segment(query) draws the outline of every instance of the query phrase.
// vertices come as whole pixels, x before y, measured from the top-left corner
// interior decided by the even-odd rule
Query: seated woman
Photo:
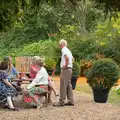
[[[32,65],[30,67],[30,76],[33,80],[34,79],[36,75],[40,68],[36,65],[36,61],[41,57],[38,56],[34,56],[32,59]],[[56,96],[60,95],[59,94],[58,95],[55,89],[54,83],[52,82],[52,78],[50,77],[48,77],[48,85],[49,89],[53,90],[53,91],[55,95]],[[48,101],[51,101],[50,97],[50,93],[48,96],[49,96],[48,99]]]
[[[8,67],[8,63],[6,62],[4,62],[0,63],[0,102],[2,105],[5,104],[3,105],[8,104],[8,106],[5,106],[11,110],[15,111],[19,110],[13,106],[12,98],[15,94],[16,96],[16,90],[8,80],[7,77],[8,79],[6,72],[5,71]]]
[[[38,65],[36,65],[36,61],[41,58],[38,56],[34,56],[32,59],[32,65],[30,67],[30,78],[33,79],[35,78],[37,73],[39,70],[40,69]]]
[[[10,56],[6,56],[4,59],[4,61],[8,63],[8,69],[6,71],[8,74],[8,79],[10,82],[12,78],[17,78],[18,79],[19,78],[19,74],[16,69],[13,65],[12,62],[12,58]]]
[[[19,74],[16,69],[13,65],[12,62],[12,58],[10,56],[6,56],[4,59],[4,61],[8,63],[8,69],[6,71],[8,75],[8,81],[12,83],[12,84],[16,89],[18,92],[21,91],[21,87],[19,87],[19,82],[12,82],[11,80],[14,78],[19,79]]]
[[[43,59],[41,58],[39,58],[38,60],[37,58],[36,65],[38,65],[39,69],[39,71],[38,71],[36,76],[33,80],[27,87],[27,94],[24,94],[23,99],[25,103],[28,103],[32,105],[34,107],[32,108],[37,108],[38,105],[40,101],[40,95],[38,94],[46,93],[44,92],[48,91],[48,74],[45,68],[43,67],[44,63]]]

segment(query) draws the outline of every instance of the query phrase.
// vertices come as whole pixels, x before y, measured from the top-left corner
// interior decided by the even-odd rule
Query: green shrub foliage
[[[91,68],[87,71],[86,76],[88,80],[87,81],[90,86],[95,89],[102,89],[107,88],[109,89],[116,83],[119,78],[119,69],[117,64],[111,59],[103,58],[104,59],[100,59],[96,61],[93,63]]]
[[[45,61],[45,68],[48,69],[54,69],[56,65],[56,61],[54,59],[50,58],[46,58]]]

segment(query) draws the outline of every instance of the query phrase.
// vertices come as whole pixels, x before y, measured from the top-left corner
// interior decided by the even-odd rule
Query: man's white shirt
[[[60,67],[63,68],[64,65],[65,67],[65,56],[66,54],[69,59],[68,62],[68,66],[67,67],[73,68],[73,64],[72,63],[73,57],[71,52],[66,46],[61,49],[62,54]]]

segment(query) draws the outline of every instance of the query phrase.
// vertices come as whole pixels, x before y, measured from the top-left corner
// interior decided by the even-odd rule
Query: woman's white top
[[[36,85],[48,85],[48,74],[45,68],[43,67],[41,67],[37,74],[35,78],[27,87],[27,89],[29,89],[35,86]]]

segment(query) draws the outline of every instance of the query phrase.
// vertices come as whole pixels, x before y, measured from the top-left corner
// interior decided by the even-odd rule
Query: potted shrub
[[[50,58],[46,58],[45,61],[45,67],[49,75],[52,75],[53,71],[54,72],[56,64],[56,61],[54,59]]]
[[[73,70],[71,81],[72,86],[73,90],[75,89],[77,80],[80,75],[80,68],[78,63],[74,62],[73,64],[73,68],[72,72]]]
[[[93,91],[94,101],[96,102],[105,103],[107,100],[109,92],[112,86],[116,83],[119,78],[119,69],[117,64],[111,59],[103,58],[104,59],[100,59],[96,61],[94,61],[91,67],[86,73],[87,81],[90,86],[91,87]]]

